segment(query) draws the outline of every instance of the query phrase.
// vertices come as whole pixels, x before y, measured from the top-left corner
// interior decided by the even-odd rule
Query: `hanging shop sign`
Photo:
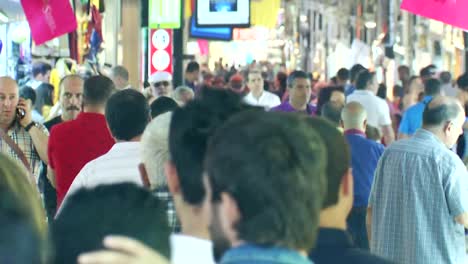
[[[149,0],[149,28],[177,29],[181,27],[181,0],[170,0],[172,1],[164,0]]]
[[[171,74],[173,73],[173,31],[169,29],[150,29],[149,42],[149,76],[157,72],[167,72]]]
[[[54,38],[73,31],[77,28],[77,23],[76,18],[69,1],[57,0],[21,0],[22,6],[30,27],[33,39],[36,45],[40,45]]]
[[[468,1],[446,0],[403,0],[401,5],[401,9],[408,11],[415,14],[443,22],[444,23],[466,30],[468,30],[468,17],[466,14],[466,10],[468,10]]]

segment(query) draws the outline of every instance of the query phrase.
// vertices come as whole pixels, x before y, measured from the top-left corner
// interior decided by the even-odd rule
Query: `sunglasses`
[[[171,84],[167,81],[163,81],[161,82],[157,82],[153,83],[153,86],[156,87],[162,86],[162,85],[167,87],[168,86]]]

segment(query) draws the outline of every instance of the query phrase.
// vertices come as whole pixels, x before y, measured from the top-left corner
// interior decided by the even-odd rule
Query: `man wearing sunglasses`
[[[172,97],[173,93],[172,76],[170,73],[164,72],[156,72],[150,76],[148,81],[150,85],[151,94],[154,99],[162,96],[171,97]]]

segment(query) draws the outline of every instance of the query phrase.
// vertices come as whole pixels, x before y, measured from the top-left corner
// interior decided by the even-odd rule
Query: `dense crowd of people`
[[[218,62],[214,71],[193,61],[186,66],[184,85],[174,88],[171,74],[158,72],[148,77],[149,86],[141,89],[130,86],[128,71],[122,66],[115,66],[108,75],[82,76],[76,73],[63,76],[56,89],[48,82],[51,66],[43,62],[34,63],[31,81],[20,87],[15,79],[0,76],[0,263],[73,263],[90,264],[113,263],[219,263],[223,264],[264,263],[292,264],[309,263],[465,263],[467,259],[465,233],[468,223],[468,175],[464,160],[468,155],[468,135],[465,131],[468,100],[468,73],[453,81],[450,73],[429,65],[414,77],[407,66],[398,67],[398,83],[390,89],[378,81],[375,73],[358,64],[349,69],[342,68],[327,83],[304,71],[274,72],[271,64],[255,62],[244,68],[227,68]]]

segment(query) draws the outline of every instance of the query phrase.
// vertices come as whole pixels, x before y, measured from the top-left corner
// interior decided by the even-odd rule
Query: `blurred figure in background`
[[[194,92],[190,87],[186,86],[179,86],[174,90],[173,95],[174,100],[180,105],[178,106],[183,106],[189,102],[189,101],[193,100],[195,96]]]

